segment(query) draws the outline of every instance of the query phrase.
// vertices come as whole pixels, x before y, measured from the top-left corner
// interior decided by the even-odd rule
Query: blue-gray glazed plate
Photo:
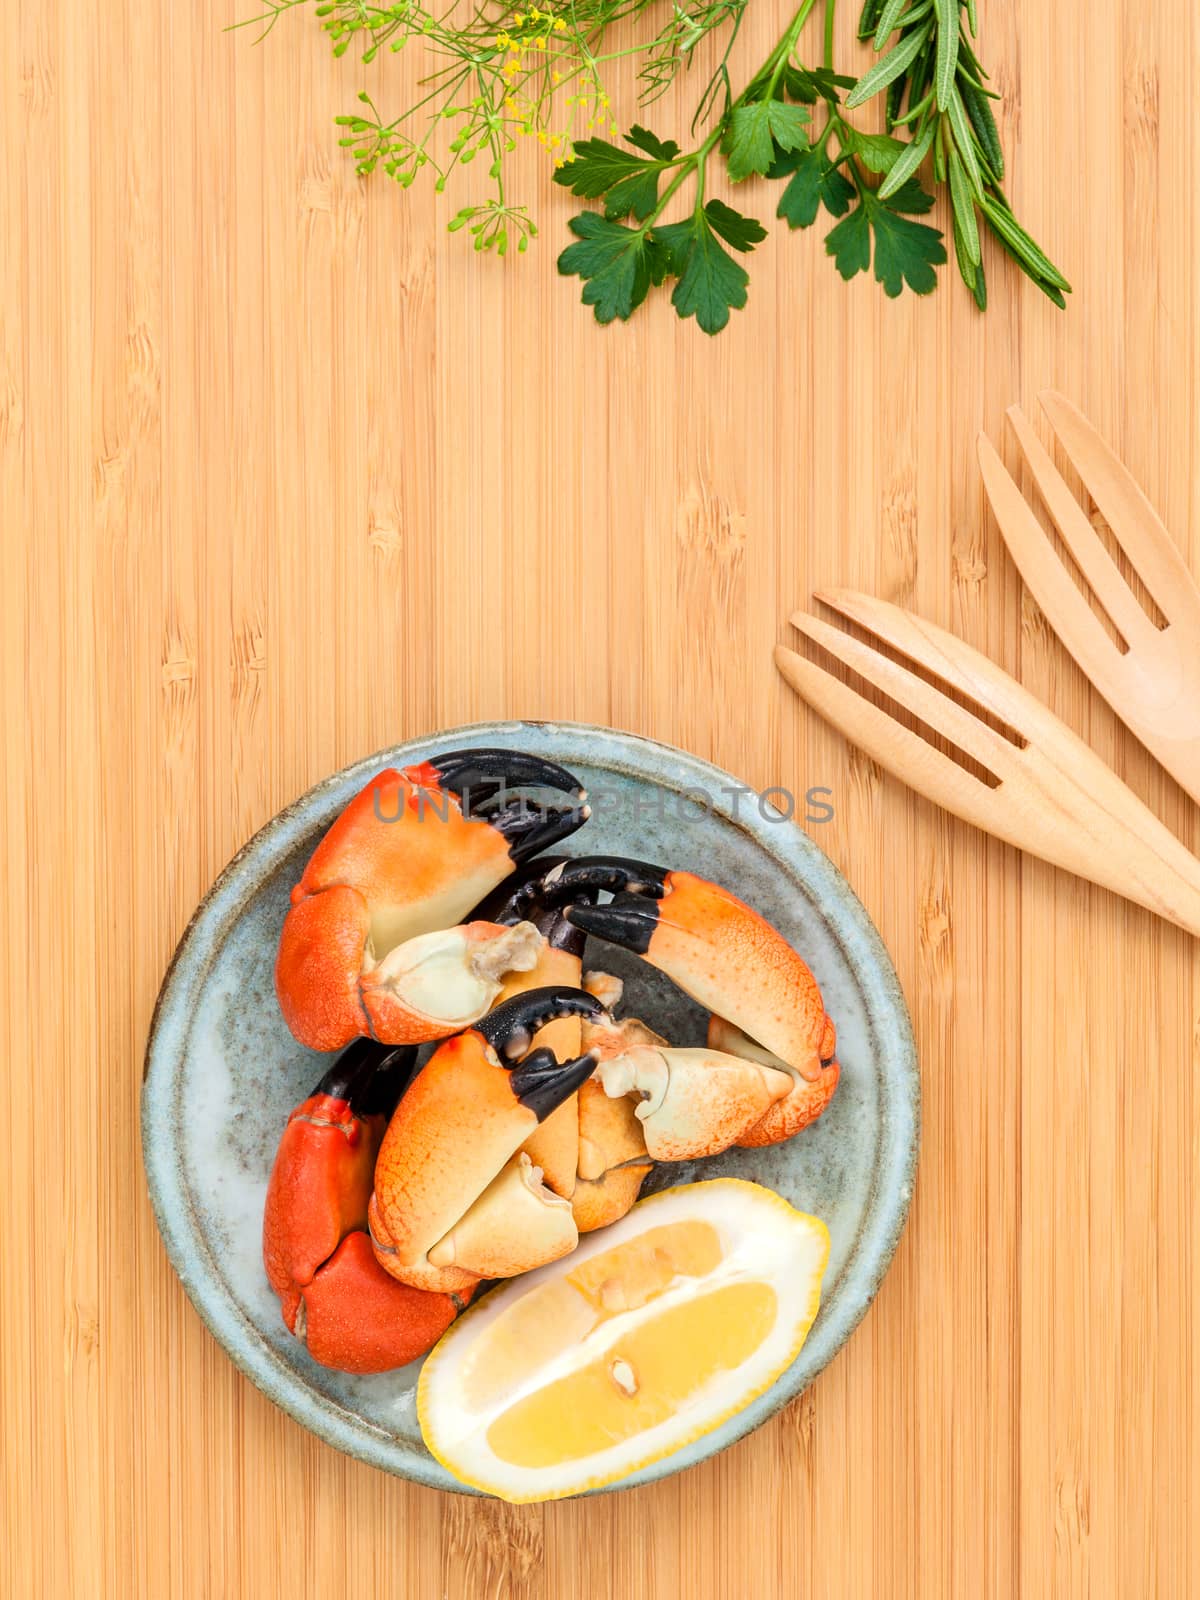
[[[842,876],[811,839],[719,770],[668,746],[606,729],[573,724],[485,723],[382,751],[321,783],[273,819],[231,862],[198,909],[176,952],[159,998],[148,1042],[142,1105],[143,1152],[152,1203],[169,1256],[200,1315],[237,1365],[278,1405],[327,1442],[373,1465],[440,1489],[462,1488],[423,1447],[415,1412],[417,1365],[365,1379],[323,1369],[287,1333],[260,1261],[261,1216],[269,1169],[288,1113],[320,1075],[323,1058],[295,1043],[277,1011],[272,975],[277,939],[290,892],[317,841],[351,797],[380,769],[469,745],[510,746],[551,758],[578,774],[593,796],[594,817],[567,847],[579,853],[616,853],[696,871],[731,887],[777,926],[808,960],[838,1027],[842,1078],[831,1107],[816,1124],[785,1144],[656,1171],[651,1188],[702,1177],[735,1176],[764,1183],[828,1223],[832,1246],[820,1313],[797,1361],[773,1386],[720,1428],[612,1487],[630,1487],[682,1470],[744,1436],[805,1388],[840,1349],[864,1314],[892,1258],[909,1207],[918,1149],[919,1087],[913,1037],[898,979],[874,927]],[[703,1043],[704,1015],[663,978],[625,953],[591,946],[588,960],[626,977],[628,1007],[680,1044]]]

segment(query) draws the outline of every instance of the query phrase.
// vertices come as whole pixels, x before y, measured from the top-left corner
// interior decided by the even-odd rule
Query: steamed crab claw
[[[365,1227],[375,1158],[388,1116],[411,1072],[415,1052],[360,1040],[333,1065],[306,1099],[290,1115],[273,1163],[264,1211],[263,1253],[267,1276],[280,1299],[285,1324],[318,1363],[353,1373],[375,1373],[404,1365],[428,1351],[453,1320],[463,1303],[443,1294],[429,1294],[399,1283],[379,1268]]]
[[[697,875],[614,858],[579,858],[552,872],[556,893],[569,900],[574,884],[610,890],[614,898],[605,905],[568,903],[564,914],[576,927],[642,955],[708,1010],[726,1019],[808,1082],[818,1082],[824,1070],[821,1051],[829,1027],[819,986],[802,958],[764,918],[729,891]]]
[[[718,1154],[756,1127],[791,1086],[787,1072],[719,1051],[675,1048],[636,1017],[617,1021],[609,1015],[585,1026],[584,1040],[600,1061],[594,1078],[587,1087],[607,1095],[615,1112],[636,1130],[636,1144],[647,1160],[679,1161]],[[605,973],[590,973],[586,980],[589,991],[598,995],[610,1010],[622,999],[622,981]],[[609,1158],[614,1167],[635,1165],[636,1157],[630,1150],[622,1164],[611,1150]]]
[[[788,1073],[706,1049],[635,1047],[601,1063],[597,1074],[607,1095],[615,1097],[633,1096],[650,1158],[664,1162],[688,1160],[718,1154],[741,1140],[792,1087]]]
[[[317,1049],[338,1049],[364,1033],[387,1043],[416,1043],[442,1038],[471,1023],[494,1003],[504,971],[535,965],[539,937],[528,923],[506,928],[477,920],[461,928],[454,926],[520,862],[576,830],[589,817],[584,791],[570,773],[557,765],[517,751],[482,749],[450,753],[407,768],[382,771],[350,802],[317,846],[292,894],[274,971],[277,993],[286,1024],[301,1042]],[[535,787],[567,792],[571,802],[561,805],[531,800],[511,790]]]
[[[831,1019],[826,1019],[827,1027],[820,1046],[822,1070],[816,1082],[807,1080],[785,1062],[762,1048],[726,1019],[714,1015],[710,1018],[707,1037],[710,1049],[789,1074],[792,1081],[788,1093],[772,1104],[760,1120],[739,1136],[736,1142],[742,1147],[756,1148],[783,1141],[806,1128],[824,1112],[832,1099],[840,1078],[840,1066],[835,1058],[836,1031]]]
[[[578,1237],[569,1202],[542,1185],[539,1171],[522,1149],[536,1129],[591,1076],[597,1060],[587,1052],[561,1062],[548,1047],[531,1048],[536,1035],[552,1020],[563,1017],[595,1017],[603,1011],[598,1001],[578,988],[551,986],[516,995],[465,1031],[441,1044],[401,1099],[384,1136],[375,1169],[375,1190],[368,1215],[378,1260],[389,1274],[415,1287],[452,1292],[469,1289],[483,1276],[510,1276],[570,1252]]]

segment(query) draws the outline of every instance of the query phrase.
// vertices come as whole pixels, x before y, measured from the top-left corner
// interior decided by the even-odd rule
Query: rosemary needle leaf
[[[902,75],[914,61],[929,39],[932,24],[928,23],[904,39],[878,61],[859,81],[846,100],[846,109],[853,109],[867,101]]]
[[[873,45],[876,51],[881,50],[888,39],[895,30],[901,15],[910,0],[887,0],[879,14],[874,33]]]
[[[929,152],[935,135],[936,119],[930,121],[923,133],[905,148],[888,173],[878,192],[879,199],[887,199],[904,185],[919,169]]]
[[[1004,155],[994,114],[991,108],[989,96],[970,78],[960,74],[959,90],[972,127],[991,171],[997,181],[1002,181],[1005,175]]]
[[[962,247],[973,264],[978,267],[981,259],[980,243],[973,196],[960,158],[956,149],[951,148],[949,155],[949,178],[953,211],[956,230],[961,234]]]
[[[987,291],[985,271],[982,261],[972,261],[967,251],[956,216],[953,230],[957,260],[961,276],[974,297],[977,307],[982,311],[987,310]]]
[[[982,198],[985,187],[976,152],[973,135],[960,94],[956,86],[952,91],[947,114],[952,134],[975,196]]]
[[[858,31],[859,40],[869,39],[875,31],[885,0],[864,0]]]
[[[1029,235],[1017,222],[1009,208],[999,201],[988,196],[981,203],[982,211],[996,234],[1029,274],[1044,288],[1052,288],[1060,293],[1070,290],[1070,284],[1049,260]]]
[[[948,109],[957,71],[959,46],[959,0],[934,0],[934,10],[938,20],[936,70],[935,79],[937,105],[941,111]]]

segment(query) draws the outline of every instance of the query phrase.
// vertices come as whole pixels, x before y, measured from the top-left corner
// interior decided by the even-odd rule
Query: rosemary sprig
[[[987,293],[979,221],[1040,289],[1062,308],[1070,285],[1017,220],[1001,187],[1005,171],[1004,156],[991,103],[997,97],[973,46],[977,25],[975,0],[865,0],[858,33],[880,51],[896,39],[848,96],[847,107],[855,108],[885,90],[888,130],[902,131],[907,142],[879,188],[882,199],[900,189],[931,154],[937,183],[948,184],[952,207],[954,239],[959,270],[981,309],[986,309]]]

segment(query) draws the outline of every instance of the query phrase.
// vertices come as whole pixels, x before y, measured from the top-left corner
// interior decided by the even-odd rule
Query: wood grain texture
[[[482,264],[444,231],[433,194],[357,183],[333,141],[357,74],[295,18],[260,51],[222,33],[235,0],[48,0],[0,8],[0,503],[4,756],[0,787],[5,1210],[0,1235],[0,1593],[18,1600],[353,1594],[432,1600],[718,1597],[1182,1597],[1200,1593],[1200,1363],[1197,1359],[1200,964],[1184,934],[952,822],[854,754],[778,682],[770,655],[791,611],[819,584],[870,589],[956,629],[1048,700],[1193,847],[1197,814],[1091,692],[1022,590],[982,502],[973,438],[1048,383],[1076,398],[1123,454],[1199,572],[1195,101],[1200,25],[1186,0],[982,0],[985,57],[996,68],[1015,204],[1077,286],[1066,316],[1000,268],[986,320],[949,279],[932,301],[887,303],[871,283],[841,284],[814,239],[773,236],[756,259],[750,308],[712,343],[658,305],[625,330],[595,329],[553,267],[570,202],[530,167],[545,227],[530,259]],[[136,1130],[141,1054],[158,981],[196,900],[248,833],[321,775],[394,739],[497,714],[593,719],[674,741],[760,785],[831,786],[837,820],[814,831],[877,918],[909,994],[922,1050],[926,1141],[913,1217],[883,1292],[849,1347],[786,1414],[717,1461],[661,1486],[573,1505],[516,1510],[405,1487],[316,1443],[244,1382],[203,1328],[167,1265],[145,1196]],[[778,23],[756,3],[742,40],[747,60]]]

